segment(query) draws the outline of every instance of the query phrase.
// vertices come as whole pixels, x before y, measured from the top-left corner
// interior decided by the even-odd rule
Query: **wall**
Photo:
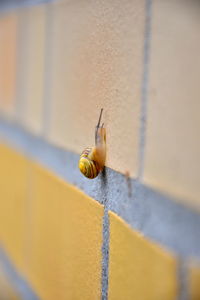
[[[2,299],[85,299],[105,299],[171,300],[200,299],[200,234],[200,221],[199,112],[200,40],[199,33],[200,25],[199,16],[200,6],[198,1],[131,0],[119,1],[60,1],[9,2],[1,4],[0,29],[0,209],[1,226],[0,231],[0,291]],[[107,136],[107,155],[105,171],[93,180],[84,178],[78,169],[79,156],[83,149],[94,144],[94,131],[101,107]]]

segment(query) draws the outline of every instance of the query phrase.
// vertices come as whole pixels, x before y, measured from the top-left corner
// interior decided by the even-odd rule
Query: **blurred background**
[[[200,300],[200,67],[200,2],[183,0],[88,0],[16,1],[0,1],[0,300],[24,299],[65,300]],[[106,130],[106,165],[104,171],[92,180],[85,178],[78,169],[79,154],[87,147],[94,146],[95,129],[101,108],[103,108],[102,121]]]

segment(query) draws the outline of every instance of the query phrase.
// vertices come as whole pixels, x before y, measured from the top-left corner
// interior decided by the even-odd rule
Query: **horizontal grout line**
[[[0,246],[0,268],[3,272],[5,276],[5,277],[18,294],[20,295],[21,299],[27,300],[39,300],[39,298],[38,297],[30,286],[29,284],[21,275],[16,269],[8,257],[5,251],[1,245]]]
[[[69,151],[61,149],[49,143],[42,138],[34,136],[15,124],[2,120],[0,122],[0,140],[5,143],[15,148],[29,158],[43,165],[68,182],[76,186],[103,205],[106,198],[107,204],[107,209],[113,211],[123,219],[133,228],[141,232],[147,237],[173,251],[174,253],[183,257],[192,256],[200,259],[200,214],[181,204],[176,199],[166,196],[151,188],[146,186],[137,180],[131,179],[109,168],[105,168],[105,174],[100,174],[95,180],[88,180],[79,172],[78,165],[79,155]],[[102,198],[102,188],[104,196]]]

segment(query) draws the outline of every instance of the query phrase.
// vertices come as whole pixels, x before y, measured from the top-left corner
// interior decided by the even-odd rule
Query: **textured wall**
[[[76,300],[80,299],[125,300],[198,300],[200,296],[200,218],[199,211],[200,207],[199,118],[199,91],[198,80],[200,73],[199,1],[134,0],[84,1],[51,1],[9,2],[1,4],[0,25],[0,176],[0,298],[13,299]],[[101,107],[104,108],[103,119],[107,134],[107,156],[105,172],[92,181],[81,176],[77,166],[79,155],[84,148],[94,144],[94,131]]]

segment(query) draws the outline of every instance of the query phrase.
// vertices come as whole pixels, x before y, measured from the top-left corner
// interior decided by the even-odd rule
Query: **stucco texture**
[[[30,233],[28,237],[27,259],[26,263],[27,267],[25,272],[26,276],[41,299],[46,300],[53,300],[57,299],[61,300],[70,299],[100,300],[101,290],[101,258],[103,206],[84,194],[74,187],[64,182],[36,164],[31,164],[31,196],[29,209],[30,219],[29,217]]]
[[[199,115],[200,107],[200,103],[199,99],[200,95],[199,83],[200,71],[200,37],[199,33],[200,23],[199,15],[200,11],[199,1],[163,1],[155,0],[153,4],[152,32],[150,70],[149,79],[149,98],[147,120],[147,133],[144,176],[144,181],[148,184],[180,199],[181,202],[188,204],[200,209],[200,162],[199,158],[200,148],[199,130],[200,126],[200,120]]]
[[[140,234],[130,229],[125,222],[112,212],[109,212],[110,220],[110,246],[109,269],[109,285],[108,300],[119,300],[123,299],[130,300],[134,299],[141,300],[173,300],[177,299],[178,286],[176,276],[176,270],[177,266],[175,258],[169,253],[152,242],[147,240]]]
[[[96,1],[72,2],[68,1],[53,4],[48,8],[51,15],[51,34],[48,38],[49,52],[49,85],[48,97],[50,104],[46,135],[53,143],[80,154],[84,148],[94,145],[94,132],[101,108],[104,108],[103,119],[107,133],[107,158],[106,165],[122,173],[129,172],[133,177],[137,172],[138,136],[140,104],[141,84],[143,61],[144,26],[145,16],[145,1],[134,1],[134,6],[132,1]]]

